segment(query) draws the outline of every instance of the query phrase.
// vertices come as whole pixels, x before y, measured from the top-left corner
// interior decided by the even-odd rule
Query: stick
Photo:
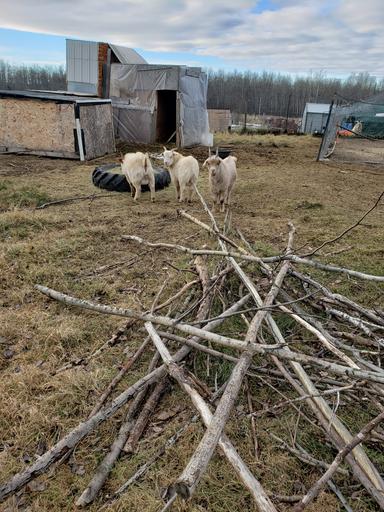
[[[169,447],[173,446],[189,427],[191,423],[195,423],[198,419],[198,415],[196,415],[177,431],[174,435],[169,438],[163,446],[159,448],[155,454],[146,462],[140,466],[132,476],[121,486],[115,491],[113,495],[99,510],[99,511],[103,510],[107,508],[127,490],[129,486],[130,486],[144,475],[157,460],[166,452]]]
[[[357,446],[346,458],[352,469],[355,476],[365,487],[371,495],[382,508],[384,508],[384,499],[383,495],[384,487],[384,483],[380,475],[377,470],[361,447]],[[322,397],[315,397],[307,401],[307,402],[336,447],[339,448],[342,444],[342,442],[347,443],[353,438],[348,430],[332,411],[326,402]],[[317,390],[313,383],[300,364],[293,362],[291,364],[304,389],[294,381],[286,371],[284,367],[276,357],[272,355],[272,359],[296,390],[301,394],[309,393],[315,395]],[[267,320],[274,338],[279,343],[283,343],[284,339],[276,323],[269,314]],[[262,301],[257,291],[254,287],[248,287],[257,305],[261,305]],[[261,263],[261,268],[267,275],[271,275],[271,270],[265,263]],[[285,346],[284,350],[286,353],[291,352],[289,348]],[[253,252],[251,246],[247,243],[247,247]],[[236,266],[236,262],[231,260],[232,264]],[[242,279],[241,272],[237,271]]]
[[[122,379],[127,372],[139,358],[142,354],[147,346],[149,341],[149,337],[147,337],[133,356],[129,358],[122,368],[116,375],[105,390],[92,410],[88,416],[89,418],[96,414],[101,408],[105,402],[117,385]]]
[[[186,218],[196,224],[215,236],[217,236],[222,240],[226,242],[241,252],[245,254],[247,254],[247,253],[243,248],[221,233],[220,232],[213,229],[209,226],[201,221],[190,214],[181,209],[182,210],[177,210],[177,213],[182,216]]]
[[[362,319],[352,316],[342,311],[332,308],[325,306],[326,313],[346,322],[359,329],[366,335],[369,337],[373,337],[373,331],[364,324]],[[379,329],[384,329],[384,326],[375,326]]]
[[[303,462],[314,467],[327,470],[329,469],[330,465],[323,461],[319,460],[315,458],[304,450],[301,449],[299,450],[291,446],[284,440],[268,430],[265,430],[269,435],[278,442],[281,443],[282,447],[294,455]],[[345,476],[349,476],[349,473],[346,469],[338,468],[337,472]]]
[[[246,336],[246,341],[249,345],[249,349],[242,354],[238,362],[234,368],[225,390],[211,421],[200,443],[183,472],[178,479],[175,485],[175,491],[185,499],[189,498],[193,493],[198,483],[206,469],[227,422],[233,406],[238,395],[244,377],[251,363],[254,353],[252,349],[255,343],[258,331],[262,322],[267,315],[267,311],[258,311],[254,317],[251,323]],[[268,306],[272,304],[278,293],[284,278],[289,268],[289,262],[284,262],[262,306]],[[291,226],[287,251],[291,250],[293,240],[294,228],[292,224]]]
[[[114,197],[113,194],[90,194],[92,195],[83,196],[79,196],[70,198],[66,198],[61,200],[52,201],[52,202],[45,203],[34,208],[37,209],[43,209],[50,206],[60,204],[82,200],[91,199],[93,200],[98,198],[105,197]]]
[[[134,453],[137,444],[145,428],[159,401],[161,396],[164,392],[167,386],[166,380],[160,380],[156,385],[154,389],[146,402],[143,407],[133,429],[131,431],[129,437],[124,446],[123,451],[126,453]]]
[[[189,395],[194,405],[199,412],[207,428],[212,423],[213,417],[211,411],[206,403],[195,389],[193,383],[175,362],[151,323],[147,322],[145,326],[162,358],[168,369],[169,373]],[[224,453],[242,481],[251,493],[261,512],[277,512],[265,491],[249,470],[238,454],[224,433],[219,438],[219,444]]]
[[[134,318],[155,323],[169,327],[173,327],[187,334],[224,346],[244,351],[248,347],[245,343],[239,340],[209,332],[206,326],[202,329],[182,323],[175,324],[173,320],[166,317],[137,313],[132,310],[97,304],[84,300],[75,298],[40,285],[35,285],[35,288],[50,297],[66,304],[92,310],[101,313]],[[274,346],[266,345],[258,345],[252,346],[252,352],[262,354],[272,354],[283,359],[296,362],[313,364],[338,375],[348,376],[363,380],[369,380],[383,384],[384,382],[384,377],[375,372],[356,369],[344,366],[314,357],[291,351],[285,351],[279,347],[286,345],[285,340],[279,345]],[[242,305],[249,299],[248,295],[241,299]],[[237,310],[229,308],[226,313]],[[184,341],[188,344],[189,340]],[[216,320],[211,323],[215,324]],[[259,313],[264,313],[264,310]]]
[[[85,490],[83,492],[76,502],[76,507],[84,507],[89,504],[92,503],[101,489],[120,454],[123,447],[133,427],[133,419],[139,408],[146,393],[146,389],[142,389],[135,397],[121,426],[117,437],[113,443],[109,452],[104,458],[98,467],[95,474]],[[157,353],[155,353],[148,368],[148,372],[154,371],[159,358]],[[160,385],[163,381],[163,378],[157,383],[156,387]]]
[[[320,479],[314,484],[301,501],[301,502],[294,507],[294,512],[300,512],[318,495],[321,490],[332,477],[345,457],[359,444],[363,442],[367,438],[369,434],[380,422],[384,420],[384,412],[382,412],[361,429],[359,433],[341,450],[339,452],[334,460],[328,469]]]
[[[262,263],[272,263],[287,260],[300,264],[311,266],[323,270],[331,272],[337,272],[341,273],[362,279],[380,282],[384,282],[384,276],[380,276],[368,274],[345,268],[324,264],[320,262],[297,256],[292,254],[288,255],[283,255],[261,258],[247,254],[220,250],[197,250],[177,244],[161,243],[150,243],[139,237],[131,235],[122,235],[122,240],[134,241],[138,243],[153,247],[171,249],[175,249],[179,251],[193,255],[203,255],[222,256],[242,259],[248,261]]]
[[[100,411],[90,419],[80,424],[43,455],[33,464],[15,475],[6,483],[0,487],[0,503],[20,489],[30,481],[47,470],[53,463],[61,458],[80,441],[100,424],[111,416],[142,389],[157,381],[166,374],[166,367],[163,365],[146,375],[119,395],[109,406]],[[250,296],[244,296],[226,311],[222,314],[230,313],[238,309],[243,307],[248,300]],[[176,363],[182,360],[189,354],[190,348],[184,345],[173,357]],[[212,330],[219,326],[223,322],[225,318],[220,318],[222,319],[210,322],[203,328],[202,332]],[[195,336],[194,341],[198,341],[199,336]]]
[[[258,453],[259,447],[257,438],[256,423],[253,406],[252,399],[250,392],[249,384],[248,379],[245,379],[246,388],[247,400],[250,418],[251,424],[253,442],[254,450],[254,454],[255,460],[259,460],[259,455]]]
[[[350,506],[349,505],[346,499],[339,489],[331,479],[327,483],[328,487],[332,490],[339,500],[347,512],[354,512]]]
[[[331,292],[328,288],[316,281],[308,275],[301,273],[295,270],[290,270],[290,274],[301,281],[309,284],[313,286],[322,291],[323,294],[330,299],[338,302],[349,308],[351,308],[377,324],[384,326],[384,320],[377,315],[372,311],[365,308],[348,298],[343,296],[343,295]]]
[[[200,283],[198,279],[186,283],[176,294],[175,294],[169,298],[161,304],[154,307],[152,312],[155,312],[160,310],[168,306],[169,305],[182,295],[190,288],[194,285]]]
[[[299,323],[305,327],[308,331],[314,334],[325,347],[348,365],[354,368],[358,369],[359,367],[351,358],[347,356],[340,350],[332,344],[328,337],[321,333],[321,332],[298,315],[293,313],[285,306],[279,304],[279,308],[284,312],[288,314]]]

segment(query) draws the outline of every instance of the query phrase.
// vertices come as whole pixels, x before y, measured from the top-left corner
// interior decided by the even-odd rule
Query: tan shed
[[[211,132],[227,132],[230,127],[232,123],[231,111],[226,109],[208,109],[209,127]]]
[[[81,96],[70,95],[63,93],[28,91],[0,91],[0,153],[22,153],[56,157],[89,160],[111,153],[115,152],[115,147],[111,101]]]

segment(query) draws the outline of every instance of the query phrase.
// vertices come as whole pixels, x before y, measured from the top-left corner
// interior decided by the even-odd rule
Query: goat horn
[[[211,148],[209,145],[209,153],[208,157],[211,157]]]
[[[216,155],[214,156],[218,156],[218,150],[219,152],[218,147],[217,145],[216,151]]]

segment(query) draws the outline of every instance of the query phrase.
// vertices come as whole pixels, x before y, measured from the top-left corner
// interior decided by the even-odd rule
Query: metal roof
[[[89,104],[111,103],[110,99],[91,98],[73,95],[63,94],[58,94],[54,92],[38,91],[22,90],[24,91],[8,90],[0,90],[0,98],[8,97],[28,99],[39,99],[45,101],[54,101],[58,103],[66,103]]]
[[[305,109],[307,113],[311,113],[328,114],[330,106],[330,104],[314,103],[306,103],[306,105]]]
[[[134,49],[122,46],[112,44],[108,43],[110,47],[115,54],[119,61],[123,64],[147,64],[147,61],[137,53]]]

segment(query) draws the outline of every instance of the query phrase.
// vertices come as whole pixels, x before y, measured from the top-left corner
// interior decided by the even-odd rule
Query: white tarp
[[[176,110],[176,128],[180,147],[198,144],[212,145],[212,136],[209,132],[208,114],[206,109],[207,89],[207,75],[198,68],[191,68],[180,66],[130,65],[113,64],[111,68],[110,87],[110,94],[115,110],[119,109],[119,105],[123,100],[125,105],[130,104],[130,108],[124,107],[124,114],[115,115],[121,128],[117,125],[116,134],[123,140],[151,143],[156,141],[156,123],[158,111],[158,98],[157,91],[176,91],[175,100],[179,104]],[[140,109],[134,107],[145,108],[146,114]]]

